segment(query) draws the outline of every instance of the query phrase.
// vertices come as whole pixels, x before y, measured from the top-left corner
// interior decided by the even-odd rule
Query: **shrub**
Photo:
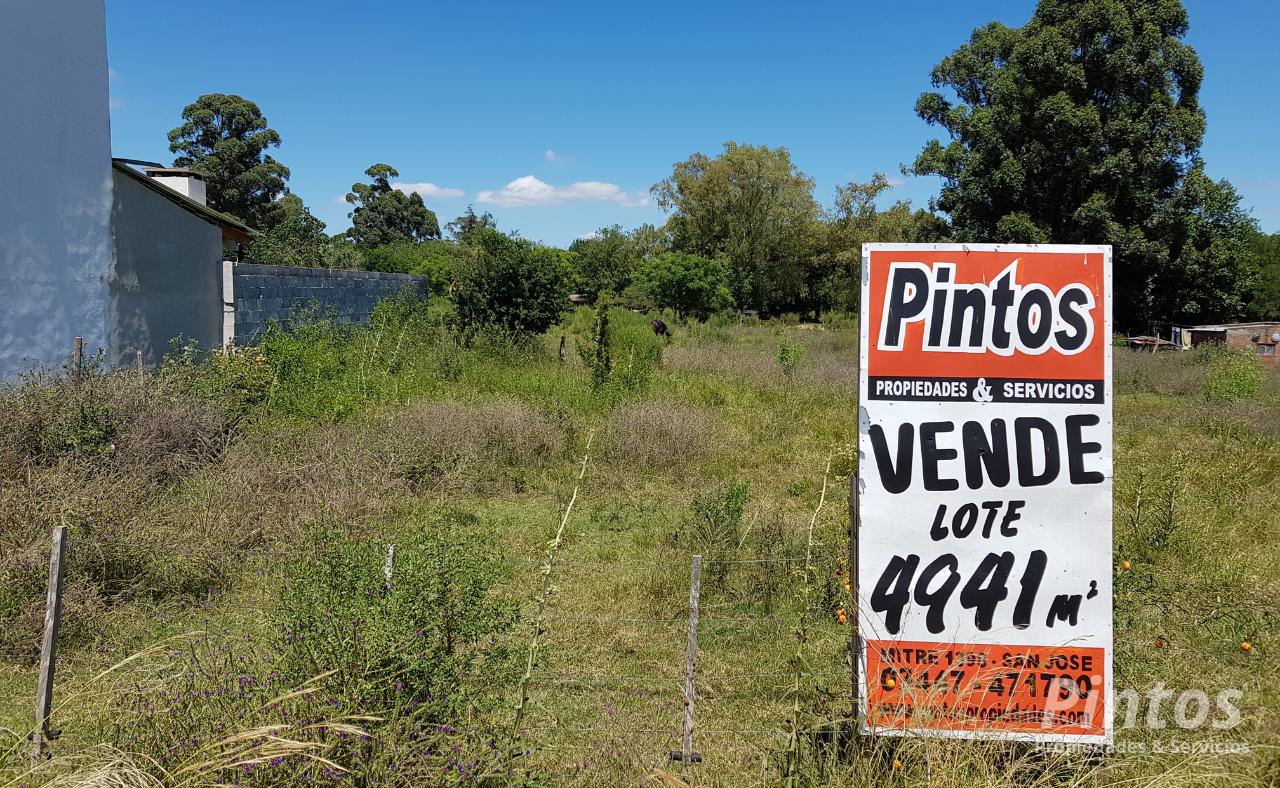
[[[388,445],[379,462],[415,486],[427,486],[456,481],[493,483],[502,476],[495,470],[514,468],[525,470],[539,468],[561,460],[566,456],[568,437],[562,425],[521,402],[511,401],[477,404],[445,401],[418,404],[388,418],[384,432]]]
[[[288,415],[339,419],[352,409],[351,395],[344,392],[342,384],[347,365],[351,332],[312,312],[296,320],[286,327],[271,324],[259,344],[278,382],[271,403],[273,409]]]
[[[284,589],[276,615],[281,653],[281,672],[289,686],[300,683],[319,673],[334,671],[325,681],[365,712],[379,714],[411,704],[440,719],[481,695],[480,687],[500,685],[514,676],[515,661],[500,637],[512,629],[519,619],[518,604],[490,594],[503,573],[495,543],[483,535],[477,517],[450,513],[429,523],[418,523],[413,535],[398,542],[390,584],[384,576],[386,545],[329,533],[319,559],[297,565]]]
[[[1209,365],[1203,392],[1208,400],[1218,402],[1227,402],[1255,397],[1262,391],[1262,370],[1258,361],[1251,355],[1241,352],[1225,353],[1212,361]]]
[[[735,556],[741,543],[741,531],[748,495],[748,485],[741,481],[734,481],[713,492],[695,496],[691,504],[687,529],[690,547],[694,552],[702,554],[707,561],[707,574],[712,583],[723,584],[727,579],[730,568],[728,561]]]
[[[691,316],[703,320],[716,313],[734,308],[734,301],[730,285],[731,277],[729,261],[723,257],[709,258],[678,252],[667,252],[643,263],[636,273],[636,284],[660,307],[674,309],[682,318]]]
[[[579,347],[583,358],[591,372],[593,389],[599,392],[607,385],[613,371],[611,344],[612,339],[609,322],[610,302],[610,294],[606,292],[601,295],[595,309],[596,313],[590,344]]]
[[[453,281],[457,269],[465,260],[468,253],[465,247],[452,242],[441,240],[428,240],[418,243],[403,241],[373,248],[364,252],[364,266],[366,270],[423,275],[428,277],[433,290],[445,291]]]
[[[722,443],[721,431],[715,421],[704,411],[675,403],[647,401],[620,407],[610,415],[604,428],[602,454],[611,461],[639,469],[650,469],[656,472],[675,466],[685,465],[703,456],[708,447]]]
[[[584,364],[592,372],[592,387],[597,393],[609,390],[612,395],[619,396],[646,390],[655,368],[661,364],[664,342],[654,333],[647,317],[625,310],[613,308],[611,296],[607,293],[602,295],[594,311],[595,319],[592,325],[590,340],[578,344],[577,348]],[[575,313],[569,324],[569,330],[574,331],[583,322],[581,315],[591,310],[581,309]]]
[[[512,238],[490,229],[476,231],[471,240],[472,253],[456,271],[457,289],[454,295],[459,325],[469,336],[486,327],[493,327],[511,335],[540,334],[556,323],[567,307],[568,284],[571,273],[567,252],[535,246],[528,241]]]
[[[853,330],[855,333],[859,323],[859,314],[856,312],[834,310],[821,313],[820,318],[820,323],[825,327],[836,331]]]
[[[122,472],[159,483],[174,481],[190,468],[213,458],[221,450],[229,425],[224,411],[207,402],[197,401],[169,381],[125,371],[106,373],[95,367],[86,367],[79,380],[58,376],[38,375],[27,378],[24,383],[0,398],[0,479],[29,465],[47,466],[69,461],[78,466]]]
[[[255,346],[218,348],[207,354],[202,353],[194,342],[173,341],[175,351],[166,357],[159,371],[158,377],[171,379],[188,393],[202,400],[216,404],[227,414],[234,425],[259,410],[269,399],[276,381],[274,372],[261,348]]]
[[[807,355],[806,347],[784,335],[780,341],[777,353],[777,360],[788,380],[792,379],[796,371],[804,361]]]

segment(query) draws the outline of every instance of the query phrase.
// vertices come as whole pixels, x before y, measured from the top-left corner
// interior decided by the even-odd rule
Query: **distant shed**
[[[1184,349],[1207,343],[1221,343],[1229,347],[1254,352],[1262,363],[1277,364],[1277,348],[1280,344],[1280,320],[1255,322],[1201,325],[1175,328]]]

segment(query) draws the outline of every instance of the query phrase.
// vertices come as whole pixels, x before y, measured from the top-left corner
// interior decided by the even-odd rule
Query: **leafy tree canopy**
[[[950,216],[956,240],[984,241],[1110,243],[1114,247],[1116,318],[1118,326],[1147,329],[1153,321],[1204,321],[1234,317],[1242,310],[1251,281],[1243,244],[1252,226],[1232,188],[1205,177],[1199,151],[1206,121],[1197,97],[1204,70],[1194,50],[1181,40],[1188,27],[1187,13],[1180,0],[1040,0],[1029,24],[1015,29],[995,22],[974,31],[969,42],[944,59],[931,73],[934,86],[951,90],[958,102],[939,92],[925,92],[915,104],[919,117],[948,131],[950,142],[931,141],[916,159],[913,172],[943,177],[938,206]]]
[[[605,291],[620,292],[630,284],[634,267],[638,259],[629,237],[618,224],[602,228],[589,236],[577,239],[569,247],[576,255],[578,279],[577,285],[583,292],[595,294]]]
[[[733,268],[732,292],[740,306],[777,311],[792,307],[802,292],[804,266],[811,259],[820,240],[820,208],[813,197],[814,181],[795,167],[786,148],[745,145],[727,142],[721,155],[712,158],[698,152],[675,166],[671,176],[651,188],[659,206],[672,213],[666,224],[675,250],[710,258],[725,253]]]
[[[407,194],[391,187],[390,180],[400,175],[391,165],[379,163],[372,166],[365,172],[372,182],[353,184],[351,193],[346,195],[346,201],[355,206],[349,215],[353,225],[346,233],[358,247],[366,249],[404,241],[417,242],[441,237],[440,228],[435,214],[425,207],[420,195],[416,193]]]
[[[474,332],[484,328],[491,328],[513,336],[542,333],[558,321],[568,306],[568,286],[572,270],[571,253],[546,247],[539,247],[526,240],[512,238],[492,229],[480,229],[472,235],[469,255],[461,261],[455,273],[456,284],[453,296],[459,322],[465,331]]]
[[[286,190],[285,182],[290,176],[290,170],[266,153],[268,148],[280,146],[281,136],[267,125],[267,121],[255,103],[236,95],[222,94],[205,94],[182,110],[183,124],[168,132],[170,151],[176,154],[173,165],[192,168],[205,175],[208,205],[260,229],[269,229],[273,201]]]
[[[268,229],[260,233],[251,245],[245,249],[243,259],[247,262],[262,264],[356,269],[361,267],[363,261],[360,254],[344,235],[330,236],[325,233],[325,224],[311,213],[296,194],[286,193],[274,203],[264,215]]]
[[[454,281],[456,271],[469,254],[468,248],[460,244],[442,240],[431,240],[418,243],[403,241],[367,250],[364,255],[365,270],[423,275],[429,278],[432,293],[444,294],[448,292]]]
[[[468,206],[466,212],[446,225],[446,230],[453,239],[461,243],[467,243],[472,235],[478,230],[487,229],[497,229],[496,221],[489,211],[477,216],[472,206]]]
[[[734,301],[731,286],[732,275],[730,261],[723,255],[713,258],[679,252],[668,252],[642,264],[636,274],[637,285],[660,307],[673,309],[682,317],[690,316],[699,319],[705,319],[716,313],[733,309]]]
[[[669,240],[666,233],[650,224],[644,224],[629,232],[616,225],[601,228],[590,235],[575,240],[569,249],[576,254],[578,288],[583,292],[596,294],[606,291],[621,293],[632,284],[636,268],[642,263],[668,250]]]
[[[815,304],[855,312],[859,307],[861,286],[860,276],[862,244],[872,242],[936,242],[948,238],[949,229],[945,221],[929,211],[913,209],[910,200],[895,201],[887,209],[880,209],[877,203],[892,186],[884,173],[875,173],[869,182],[863,183],[853,181],[837,187],[834,205],[825,213],[826,253],[812,263],[806,285]]]
[[[1250,307],[1250,316],[1260,320],[1280,320],[1280,233],[1267,235],[1259,233],[1251,242],[1251,251],[1257,266],[1258,274],[1257,284]]]

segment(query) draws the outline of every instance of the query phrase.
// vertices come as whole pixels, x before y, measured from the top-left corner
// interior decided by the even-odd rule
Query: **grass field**
[[[7,394],[0,422],[0,785],[364,784],[749,785],[781,782],[790,757],[797,785],[1277,785],[1280,774],[1280,381],[1217,352],[1142,357],[1116,350],[1115,684],[1142,693],[1154,688],[1242,691],[1237,727],[1121,728],[1118,739],[1148,750],[1096,760],[1005,745],[928,741],[864,742],[848,736],[847,629],[836,612],[852,608],[839,575],[847,546],[847,489],[855,458],[856,326],[690,325],[664,348],[648,333],[647,319],[614,310],[613,374],[596,388],[585,362],[593,316],[586,310],[532,344],[460,340],[405,304],[352,336],[320,324],[268,339],[262,350],[201,362],[181,358],[156,373],[44,377]],[[32,770],[26,756],[50,527],[70,525],[69,565],[53,727],[63,730],[52,759]],[[690,557],[704,555],[698,648],[698,765],[684,773],[666,754],[680,748]],[[1249,753],[1161,752],[1172,741],[1248,746]],[[382,573],[387,544],[398,546],[390,589]],[[799,741],[788,747],[797,708]],[[556,557],[546,586],[543,561]]]

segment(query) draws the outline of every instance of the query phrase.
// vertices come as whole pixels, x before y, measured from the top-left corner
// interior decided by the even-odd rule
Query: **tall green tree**
[[[447,223],[446,230],[454,240],[464,244],[468,242],[472,235],[480,230],[497,228],[496,221],[491,213],[487,211],[480,215],[476,214],[473,207],[469,205],[464,214]]]
[[[599,229],[590,236],[577,239],[570,245],[569,250],[574,253],[578,277],[577,285],[582,292],[596,294],[605,291],[620,293],[630,284],[638,257],[629,237],[618,224]]]
[[[665,229],[657,227],[649,223],[645,223],[632,230],[629,234],[629,241],[636,258],[641,261],[652,259],[671,250],[671,240],[669,234]]]
[[[837,187],[834,203],[825,216],[827,239],[825,252],[811,268],[809,285],[815,293],[815,300],[831,308],[854,311],[860,307],[861,244],[872,242],[938,242],[948,237],[949,229],[945,221],[931,212],[913,208],[910,200],[897,200],[885,209],[878,208],[878,202],[892,187],[884,173],[877,172],[865,184],[854,181]]]
[[[245,251],[245,261],[252,263],[297,266],[319,266],[323,264],[332,241],[325,231],[325,223],[313,215],[296,194],[287,193],[274,203],[264,215],[269,229],[262,232]]]
[[[391,165],[380,163],[372,165],[365,173],[372,182],[353,184],[351,193],[346,194],[346,201],[355,206],[349,216],[352,220],[352,226],[346,233],[358,247],[366,249],[407,241],[418,242],[442,237],[436,215],[426,207],[418,193],[405,193],[393,188],[390,181],[400,175]]]
[[[362,255],[344,235],[329,236],[325,232],[325,223],[313,215],[296,194],[286,193],[274,203],[264,215],[266,227],[244,251],[243,261],[252,263],[276,265],[354,269],[361,268],[364,261]]]
[[[268,154],[266,149],[280,146],[281,136],[268,126],[266,119],[255,103],[237,95],[205,94],[182,110],[183,123],[168,133],[170,151],[176,154],[173,166],[193,168],[205,176],[208,205],[241,220],[258,229],[268,229],[273,201],[286,191],[285,181],[290,177],[290,170]]]
[[[919,117],[946,130],[950,142],[931,141],[916,159],[913,172],[941,176],[943,183],[937,205],[949,215],[957,241],[1110,243],[1114,248],[1115,319],[1119,327],[1145,329],[1160,321],[1207,321],[1234,317],[1241,312],[1250,288],[1250,272],[1242,244],[1250,225],[1229,186],[1205,178],[1199,153],[1206,120],[1197,98],[1204,71],[1194,50],[1182,41],[1189,23],[1181,0],[1040,0],[1029,23],[1017,29],[994,22],[973,32],[970,41],[942,60],[932,72],[933,86],[948,89],[958,101],[938,92],[925,92],[915,104]]]
[[[733,270],[733,293],[739,305],[770,311],[785,311],[804,306],[805,267],[812,259],[821,237],[820,208],[813,196],[814,181],[794,166],[787,148],[745,145],[729,141],[720,155],[714,158],[698,153],[675,165],[671,176],[651,188],[659,206],[671,213],[666,226],[675,250],[710,258],[722,253],[728,256]]]
[[[1280,320],[1280,232],[1268,235],[1259,233],[1252,240],[1250,246],[1258,271],[1258,276],[1249,311],[1252,317],[1259,320]]]

